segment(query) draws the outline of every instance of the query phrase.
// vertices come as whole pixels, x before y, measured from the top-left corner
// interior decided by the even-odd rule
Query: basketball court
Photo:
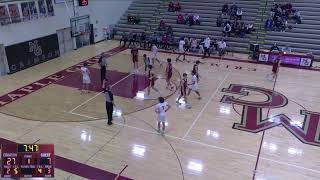
[[[155,62],[156,85],[160,93],[151,90],[151,94],[146,98],[147,79],[144,70],[142,57],[143,53],[152,54],[148,51],[139,50],[139,72],[133,72],[130,49],[118,48],[119,41],[108,41],[85,47],[64,55],[58,58],[13,74],[0,78],[0,136],[2,142],[54,144],[56,157],[55,179],[106,179],[106,177],[114,177],[121,172],[122,179],[164,180],[229,179],[283,180],[320,179],[320,166],[317,162],[320,143],[320,94],[318,90],[320,86],[317,82],[319,71],[282,67],[275,82],[269,81],[266,76],[271,73],[272,66],[243,61],[208,58],[203,60],[195,56],[187,56],[188,62],[173,62],[174,68],[172,82],[175,87],[171,90],[166,89],[165,72],[165,62],[168,57],[175,61],[176,54],[162,52],[158,54],[160,60],[164,62],[163,67]],[[106,52],[108,59],[108,76],[115,98],[114,126],[107,126],[104,95],[101,91],[98,61],[101,52]],[[186,72],[190,81],[193,64],[197,59],[202,62],[199,66],[200,75],[199,90],[203,99],[198,100],[196,95],[191,93],[188,99],[191,109],[187,109],[184,104],[177,106],[175,102],[180,93],[179,87],[182,73]],[[154,109],[158,96],[163,96],[172,107],[168,113],[167,127],[164,137],[157,132],[157,123]],[[79,70],[83,62],[88,62],[92,83],[89,94],[83,94],[78,90],[81,86],[81,74]]]

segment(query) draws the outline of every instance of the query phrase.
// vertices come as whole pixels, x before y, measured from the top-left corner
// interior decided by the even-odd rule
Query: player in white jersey
[[[179,54],[177,58],[176,57],[176,62],[179,61],[185,61],[186,60],[185,56],[186,50],[185,52],[185,47],[184,47],[186,43],[184,39],[185,38],[181,38],[179,42]],[[180,60],[180,58],[183,54],[183,60]]]
[[[82,79],[83,80],[82,83],[82,92],[86,92],[89,93],[89,86],[91,82],[90,77],[90,72],[87,66],[88,66],[86,62],[85,64],[84,62],[83,67],[81,67]]]
[[[196,93],[198,96],[199,101],[201,98],[200,94],[198,90],[198,80],[196,72],[193,70],[192,73],[192,84],[188,84],[191,85],[191,88],[189,88],[188,95],[189,96],[191,92],[192,91]]]
[[[162,64],[158,58],[157,56],[158,50],[157,46],[154,44],[153,44],[151,49],[152,53],[152,57],[151,55],[152,60],[156,60],[160,65],[161,67],[162,65]]]
[[[166,102],[165,101],[163,97],[160,97],[158,98],[159,102],[155,107],[155,111],[158,115],[158,132],[163,134],[165,130],[166,114],[166,112],[172,107]],[[161,127],[162,124],[162,132],[160,131]]]

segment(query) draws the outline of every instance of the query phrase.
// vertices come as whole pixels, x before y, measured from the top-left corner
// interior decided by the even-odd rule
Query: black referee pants
[[[103,82],[105,78],[106,80],[106,66],[102,66],[100,70],[101,75],[100,73],[101,79],[101,85]]]
[[[108,123],[111,123],[113,119],[113,103],[109,102],[106,102],[106,108],[108,120]]]

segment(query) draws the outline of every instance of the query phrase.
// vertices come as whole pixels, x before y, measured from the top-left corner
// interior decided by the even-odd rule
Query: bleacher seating
[[[116,33],[115,39],[119,39],[123,32],[131,32],[129,31],[136,32],[142,32],[148,29],[150,21],[155,21],[155,20],[154,16],[157,11],[157,9],[162,1],[160,0],[134,0],[126,12],[120,19],[114,29]],[[141,18],[141,22],[138,24],[133,25],[127,23],[127,15],[138,15],[138,13]]]
[[[300,52],[307,53],[312,52],[316,57],[320,57],[320,23],[319,19],[320,15],[320,0],[295,0],[291,1],[293,8],[300,10],[302,18],[302,24],[293,24],[293,29],[285,32],[274,32],[268,31],[265,39],[264,48],[271,48],[269,47],[277,41],[278,45],[283,47],[287,45],[291,47],[293,52]],[[274,1],[277,3],[282,3],[287,1]]]
[[[185,13],[196,14],[200,15],[200,19],[201,25],[196,25],[189,27],[188,25],[178,24],[176,22],[177,17],[177,13],[169,12],[165,11],[162,15],[162,18],[167,24],[172,26],[174,34],[177,38],[182,36],[196,38],[200,39],[205,38],[209,35],[211,39],[221,39],[223,36],[222,31],[223,27],[216,27],[216,20],[219,14],[221,14],[221,9],[223,5],[226,1],[222,0],[179,0],[182,7],[181,13]],[[256,14],[259,7],[259,1],[247,0],[238,0],[236,1],[228,1],[229,5],[232,5],[232,2],[236,2],[236,5],[243,10],[242,22],[249,23],[254,23]],[[241,52],[245,53],[248,52],[249,36],[248,34],[243,38],[227,37],[225,38],[228,45],[228,51]],[[167,4],[163,4],[164,8],[168,5]]]
[[[232,0],[228,1],[229,6],[234,2],[243,10],[242,22],[249,23],[253,23],[258,32],[251,35],[247,35],[243,38],[227,37],[225,38],[227,42],[229,51],[245,53],[249,53],[249,44],[256,42],[261,43],[260,47],[269,49],[272,44],[276,42],[281,46],[289,45],[293,51],[306,53],[311,52],[320,58],[320,22],[317,17],[320,17],[320,0],[296,0],[290,1],[295,9],[300,10],[302,17],[302,24],[293,24],[293,29],[285,32],[273,32],[271,31],[265,32],[263,26],[259,30],[259,24],[267,18],[269,13],[270,7],[274,2],[281,3],[288,2],[283,0],[269,1],[265,14],[261,13],[264,8],[266,0]],[[115,39],[120,39],[123,32],[141,32],[145,31],[150,34],[157,30],[160,20],[163,19],[167,25],[171,25],[176,39],[182,36],[200,39],[207,37],[208,35],[213,39],[220,39],[222,36],[222,27],[216,27],[216,21],[217,17],[221,12],[222,5],[227,1],[223,0],[179,0],[182,7],[181,13],[192,13],[200,15],[201,25],[190,26],[176,23],[178,12],[168,12],[168,5],[169,1],[157,0],[134,0],[131,5],[115,27],[116,33]],[[127,14],[134,15],[140,15],[143,21],[139,24],[133,25],[127,23]]]

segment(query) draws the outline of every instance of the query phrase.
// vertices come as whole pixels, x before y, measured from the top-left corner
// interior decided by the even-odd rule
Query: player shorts
[[[165,122],[166,120],[166,115],[159,115],[158,117],[158,121],[161,122]]]
[[[172,73],[168,73],[167,75],[167,79],[170,80],[172,76]]]
[[[198,90],[198,86],[196,85],[192,85],[191,88],[192,91],[197,91]]]
[[[135,62],[133,63],[138,62],[138,57],[134,56],[132,59],[132,61]]]
[[[83,77],[83,84],[90,84],[91,82],[90,77]]]

